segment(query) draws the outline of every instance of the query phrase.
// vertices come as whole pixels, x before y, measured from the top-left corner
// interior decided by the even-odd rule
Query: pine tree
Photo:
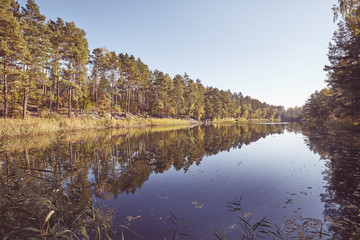
[[[110,105],[111,119],[112,119],[114,104],[114,96],[117,95],[117,89],[115,83],[116,85],[117,80],[120,76],[120,64],[119,59],[115,52],[111,51],[112,52],[108,52],[105,56],[105,62],[106,74],[111,87],[110,94]]]
[[[91,70],[91,78],[92,84],[91,89],[92,102],[93,100],[97,106],[99,96],[98,89],[99,82],[104,68],[104,57],[105,59],[104,53],[104,49],[102,48],[97,48],[95,49],[94,49],[91,56],[91,60],[90,62],[92,67]]]
[[[3,115],[6,119],[8,115],[8,102],[9,80],[10,77],[14,77],[19,78],[19,63],[24,63],[27,51],[26,44],[23,37],[21,32],[19,20],[14,16],[15,12],[14,8],[17,8],[16,3],[12,0],[1,0],[0,5],[0,62],[2,66],[1,73],[3,77],[3,94],[4,110]]]
[[[194,81],[188,77],[187,77],[185,73],[184,78],[186,83],[185,98],[187,103],[186,106],[186,114],[188,117],[192,117],[194,116],[196,100],[196,85]]]
[[[44,64],[47,58],[49,49],[48,48],[49,46],[46,38],[44,21],[46,20],[45,16],[41,15],[38,5],[32,0],[28,0],[26,6],[22,8],[21,26],[24,38],[27,44],[28,49],[30,56],[28,64],[26,66],[26,82],[24,88],[23,113],[23,117],[25,118],[27,111],[27,107],[29,95],[29,91],[36,88],[35,87],[33,80],[41,78],[43,74]]]
[[[352,118],[360,118],[360,38],[360,5],[359,1],[350,1],[340,0],[338,5],[335,9],[335,16],[342,15],[342,19],[338,25],[338,31],[335,32],[333,38],[334,43],[330,44],[328,57],[331,65],[325,66],[325,70],[329,72],[327,82],[334,92],[334,96],[340,106],[347,115]]]
[[[86,65],[88,60],[89,52],[87,40],[85,37],[85,33],[83,30],[76,27],[74,22],[70,22],[65,24],[64,33],[64,53],[62,58],[65,62],[66,68],[63,69],[63,83],[64,83],[68,93],[68,117],[71,117],[72,108],[72,104],[73,98],[77,107],[76,106],[76,110],[78,110],[79,102],[84,96],[85,88],[86,72],[87,70]]]
[[[205,104],[204,100],[205,88],[201,83],[201,82],[198,78],[196,81],[196,97],[194,114],[194,118],[198,120],[199,120],[204,117],[205,111]]]
[[[177,74],[173,79],[173,84],[174,86],[172,95],[176,106],[176,110],[175,113],[176,117],[178,117],[183,113],[183,109],[185,102],[184,95],[186,86],[185,85],[184,79],[181,75]]]
[[[56,22],[50,20],[48,24],[50,44],[51,44],[51,51],[52,59],[50,65],[51,63],[51,77],[53,84],[52,88],[55,94],[54,93],[56,100],[56,108],[59,112],[60,106],[60,67],[61,69],[60,62],[64,53],[64,33],[65,25],[64,21],[60,18],[59,19],[58,17]]]
[[[149,94],[150,88],[150,72],[148,66],[142,62],[140,58],[138,58],[136,62],[137,62],[137,68],[139,69],[138,84],[137,98],[138,100],[138,108],[140,112],[143,112],[144,110],[148,111],[148,100],[150,93]]]

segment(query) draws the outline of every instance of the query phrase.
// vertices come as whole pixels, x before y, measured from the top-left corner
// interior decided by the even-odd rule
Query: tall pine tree
[[[3,115],[6,119],[8,115],[8,102],[9,80],[10,77],[15,78],[19,78],[18,69],[19,68],[18,64],[25,62],[25,57],[27,56],[27,52],[26,43],[21,32],[19,20],[14,16],[17,7],[15,2],[12,0],[0,0],[0,5],[0,62],[2,66],[1,70],[1,74],[3,77],[3,98],[4,110]]]
[[[26,82],[24,85],[23,112],[24,119],[27,113],[27,108],[29,96],[29,91],[35,89],[34,79],[38,79],[43,77],[44,62],[47,58],[49,49],[48,48],[49,45],[46,38],[44,21],[46,20],[45,16],[41,15],[38,5],[32,0],[28,0],[26,6],[22,8],[22,18],[21,24],[24,40],[26,41],[30,57],[28,62],[26,65]]]
[[[350,117],[355,119],[360,118],[360,5],[359,1],[351,1],[339,0],[339,5],[334,8],[336,18],[340,14],[342,18],[338,25],[338,31],[335,32],[333,38],[333,43],[330,44],[328,56],[331,65],[325,66],[325,70],[328,71],[329,75],[327,82],[334,92],[334,96],[337,101],[339,107]]]

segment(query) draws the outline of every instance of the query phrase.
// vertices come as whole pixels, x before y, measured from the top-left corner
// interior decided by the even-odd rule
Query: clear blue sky
[[[328,62],[326,54],[333,33],[336,29],[331,9],[336,0],[228,0],[80,0],[36,0],[41,12],[49,19],[60,17],[66,21],[74,21],[76,25],[86,31],[90,49],[105,47],[118,53],[127,53],[141,58],[152,70],[158,69],[171,75],[188,73],[193,80],[200,79],[204,85],[242,93],[274,105],[281,105],[288,107],[303,104],[310,94],[325,87],[326,74],[322,69]],[[19,0],[21,5],[25,5],[26,0]]]

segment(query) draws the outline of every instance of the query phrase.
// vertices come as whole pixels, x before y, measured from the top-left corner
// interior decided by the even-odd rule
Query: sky
[[[127,53],[141,59],[152,70],[158,69],[172,76],[187,73],[193,80],[200,79],[203,85],[215,87],[233,92],[241,92],[268,104],[288,107],[301,106],[312,93],[325,87],[326,72],[322,69],[328,62],[327,55],[329,43],[336,28],[331,9],[336,0],[194,0],[60,0],[35,0],[40,7],[41,13],[49,19],[55,20],[59,17],[68,22],[74,21],[76,25],[87,33],[90,50],[99,47],[105,47],[117,53]],[[27,0],[20,0],[19,2],[23,7]]]

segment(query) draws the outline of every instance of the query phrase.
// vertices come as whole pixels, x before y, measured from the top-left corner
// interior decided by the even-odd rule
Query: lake
[[[15,139],[3,142],[0,151],[1,169],[0,236],[13,231],[13,236],[27,237],[38,231],[50,235],[69,228],[80,235],[80,231],[72,226],[80,220],[86,228],[94,230],[90,237],[96,238],[97,227],[111,225],[113,239],[121,239],[122,233],[125,239],[233,239],[241,239],[245,220],[252,226],[264,218],[275,229],[275,225],[283,229],[283,234],[293,236],[302,227],[307,236],[318,237],[314,232],[318,231],[327,233],[323,238],[348,239],[352,236],[358,236],[360,197],[360,141],[358,132],[343,126],[300,125],[295,123],[218,125],[205,127],[171,128],[132,128],[109,131],[93,131]],[[92,221],[97,213],[100,220]]]

